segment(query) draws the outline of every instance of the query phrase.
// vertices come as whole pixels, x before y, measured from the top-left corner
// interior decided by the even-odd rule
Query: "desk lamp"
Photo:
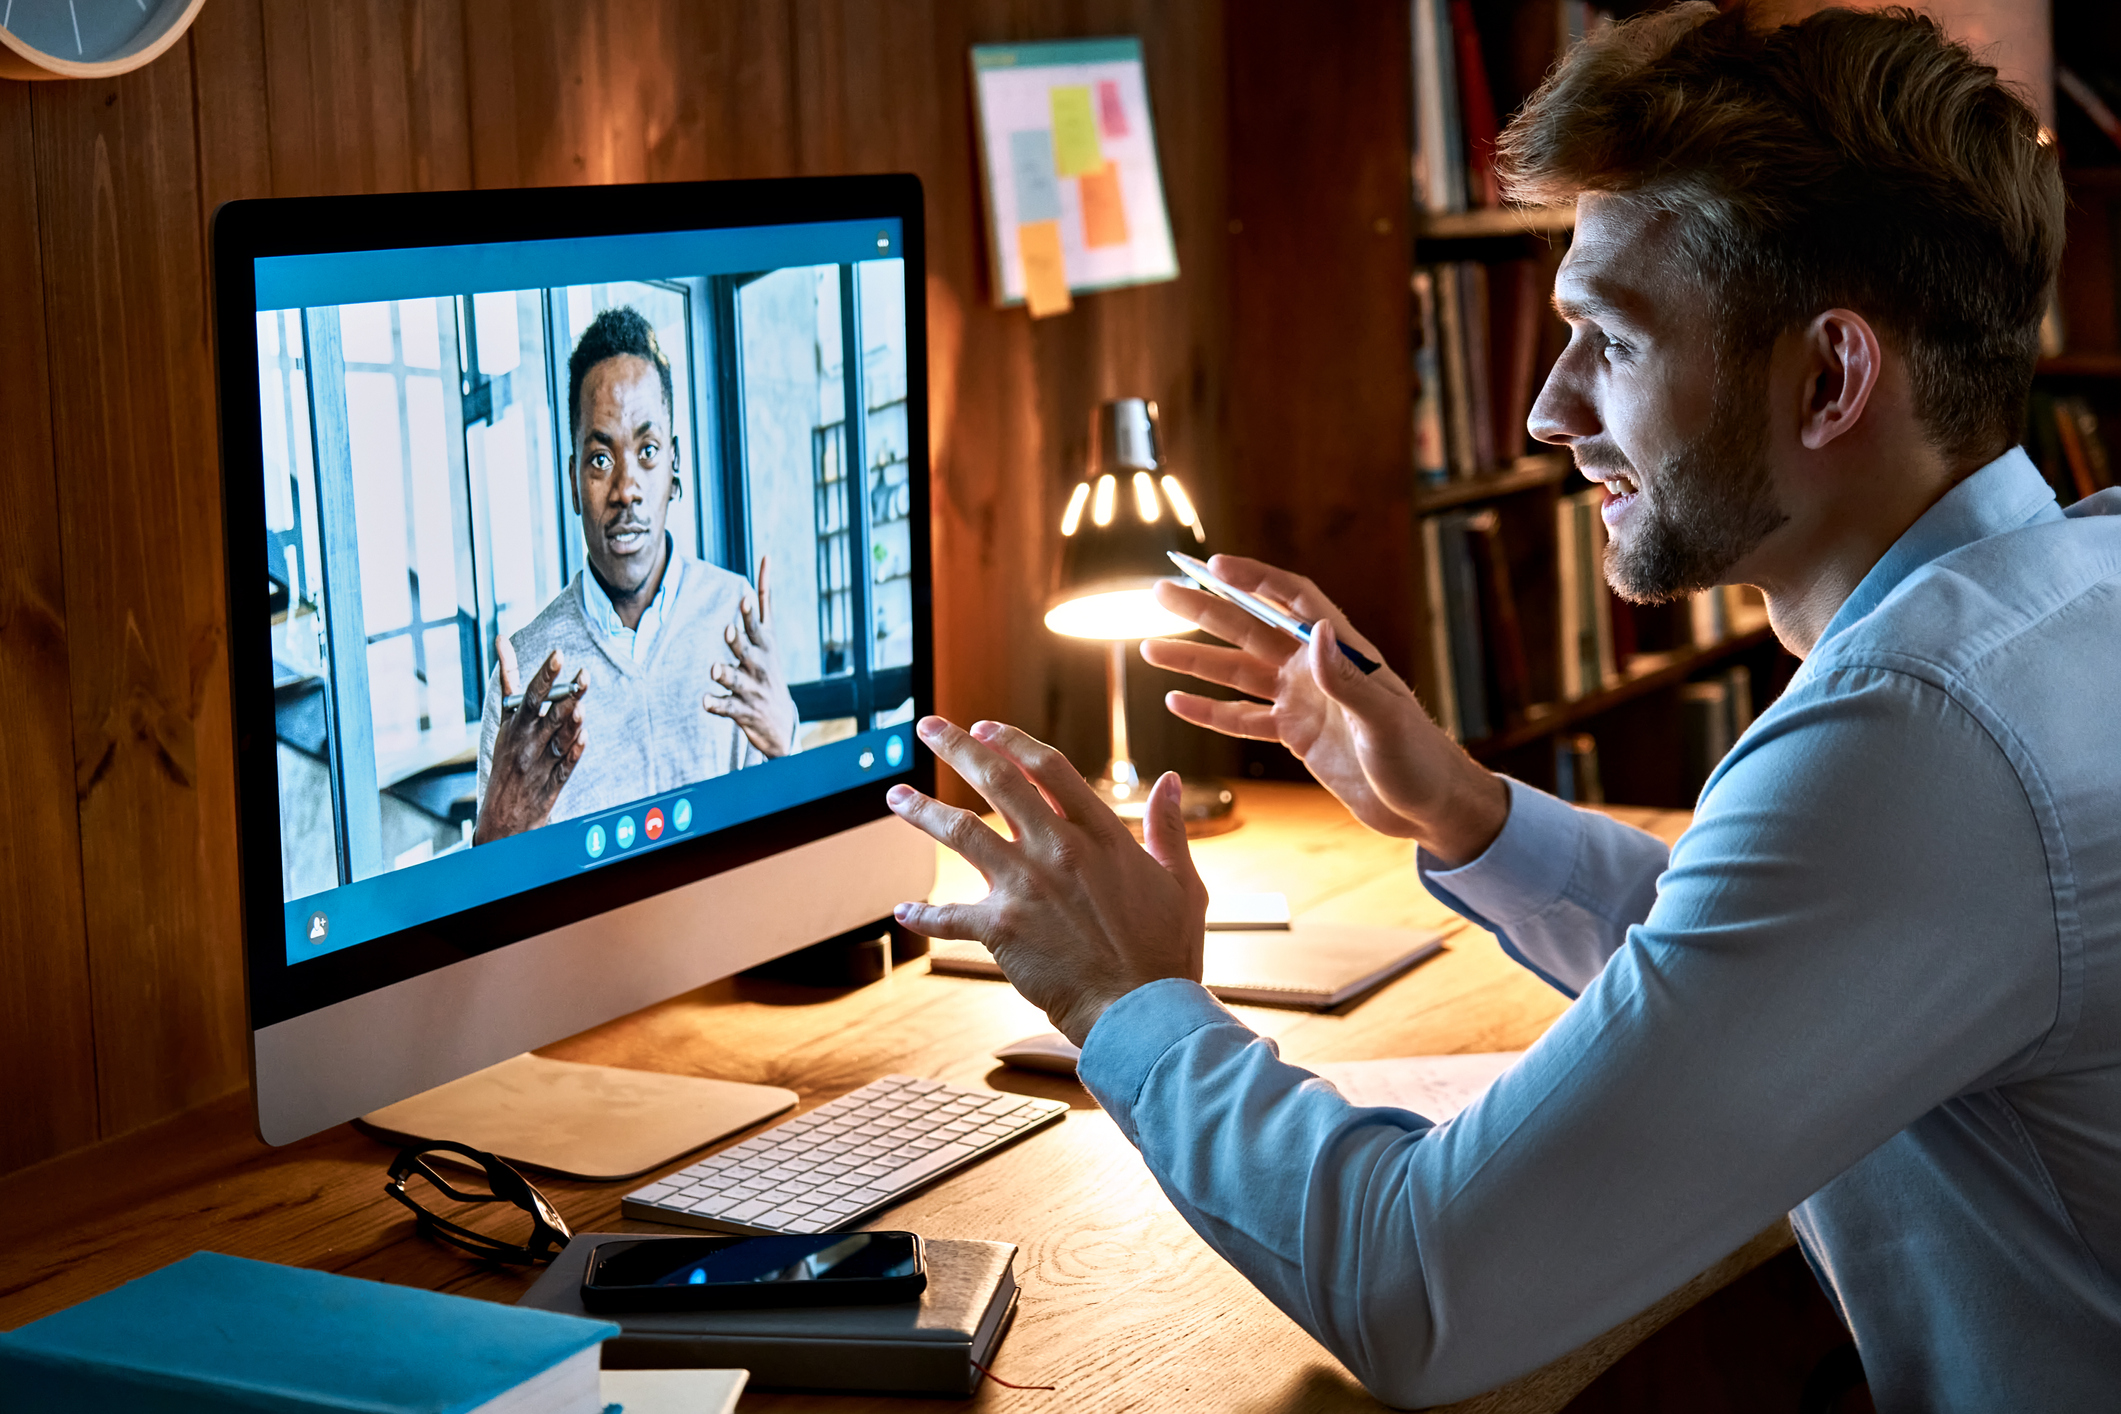
[[[1111,754],[1103,776],[1093,784],[1104,799],[1129,824],[1139,827],[1148,792],[1130,755],[1125,701],[1126,667],[1131,643],[1192,630],[1193,625],[1160,607],[1150,591],[1158,580],[1173,577],[1168,551],[1206,556],[1206,536],[1193,502],[1178,478],[1160,464],[1156,404],[1136,397],[1103,402],[1092,414],[1090,468],[1068,497],[1060,527],[1063,543],[1059,584],[1045,616],[1046,627],[1060,635],[1108,642],[1108,687]],[[1232,794],[1227,788],[1187,783],[1181,803],[1189,834],[1212,834],[1231,827]]]

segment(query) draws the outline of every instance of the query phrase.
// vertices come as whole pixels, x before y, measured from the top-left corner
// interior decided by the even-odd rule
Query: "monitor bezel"
[[[684,840],[306,961],[286,962],[275,719],[269,639],[238,629],[269,615],[265,586],[242,552],[265,522],[257,353],[255,261],[265,257],[875,219],[897,219],[906,278],[913,639],[912,690],[916,719],[933,711],[933,629],[923,195],[917,176],[885,175],[253,200],[226,203],[215,211],[210,231],[222,476],[228,674],[234,737],[238,883],[250,1028],[256,1031],[889,815],[881,784],[864,784],[697,838]],[[891,778],[934,793],[935,759],[909,732],[909,771]]]

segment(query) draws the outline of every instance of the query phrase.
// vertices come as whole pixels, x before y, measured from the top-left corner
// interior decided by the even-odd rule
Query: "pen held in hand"
[[[556,685],[549,690],[544,699],[546,704],[555,704],[577,697],[581,692],[581,687],[578,683],[569,682]],[[511,712],[519,709],[524,705],[526,698],[525,694],[511,694],[503,697],[502,708],[504,712]]]
[[[1311,626],[1258,597],[1228,584],[1214,575],[1202,561],[1175,551],[1168,551],[1169,558],[1186,576],[1201,587],[1270,625],[1292,636],[1308,646],[1315,635]],[[1381,665],[1342,640],[1338,645],[1342,654],[1365,674],[1374,673]]]

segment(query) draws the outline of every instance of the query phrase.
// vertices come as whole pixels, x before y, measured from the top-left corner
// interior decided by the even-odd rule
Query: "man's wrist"
[[[1465,769],[1454,773],[1453,787],[1419,831],[1420,841],[1430,854],[1450,868],[1458,868],[1480,857],[1502,833],[1510,814],[1510,791],[1504,777],[1461,755]]]

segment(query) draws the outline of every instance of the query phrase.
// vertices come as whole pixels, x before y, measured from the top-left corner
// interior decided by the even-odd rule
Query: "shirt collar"
[[[674,542],[666,530],[666,566],[655,595],[644,609],[634,630],[625,626],[600,579],[586,564],[583,572],[584,586],[582,597],[586,616],[600,637],[633,644],[638,633],[645,632],[651,640],[663,616],[664,607],[675,600],[682,577],[683,558],[676,553]]]
[[[1958,483],[1918,519],[1871,569],[1837,611],[1820,637],[1819,647],[1875,610],[1900,584],[1925,565],[1951,551],[2032,522],[2061,517],[2053,491],[2022,448],[2015,447]]]

